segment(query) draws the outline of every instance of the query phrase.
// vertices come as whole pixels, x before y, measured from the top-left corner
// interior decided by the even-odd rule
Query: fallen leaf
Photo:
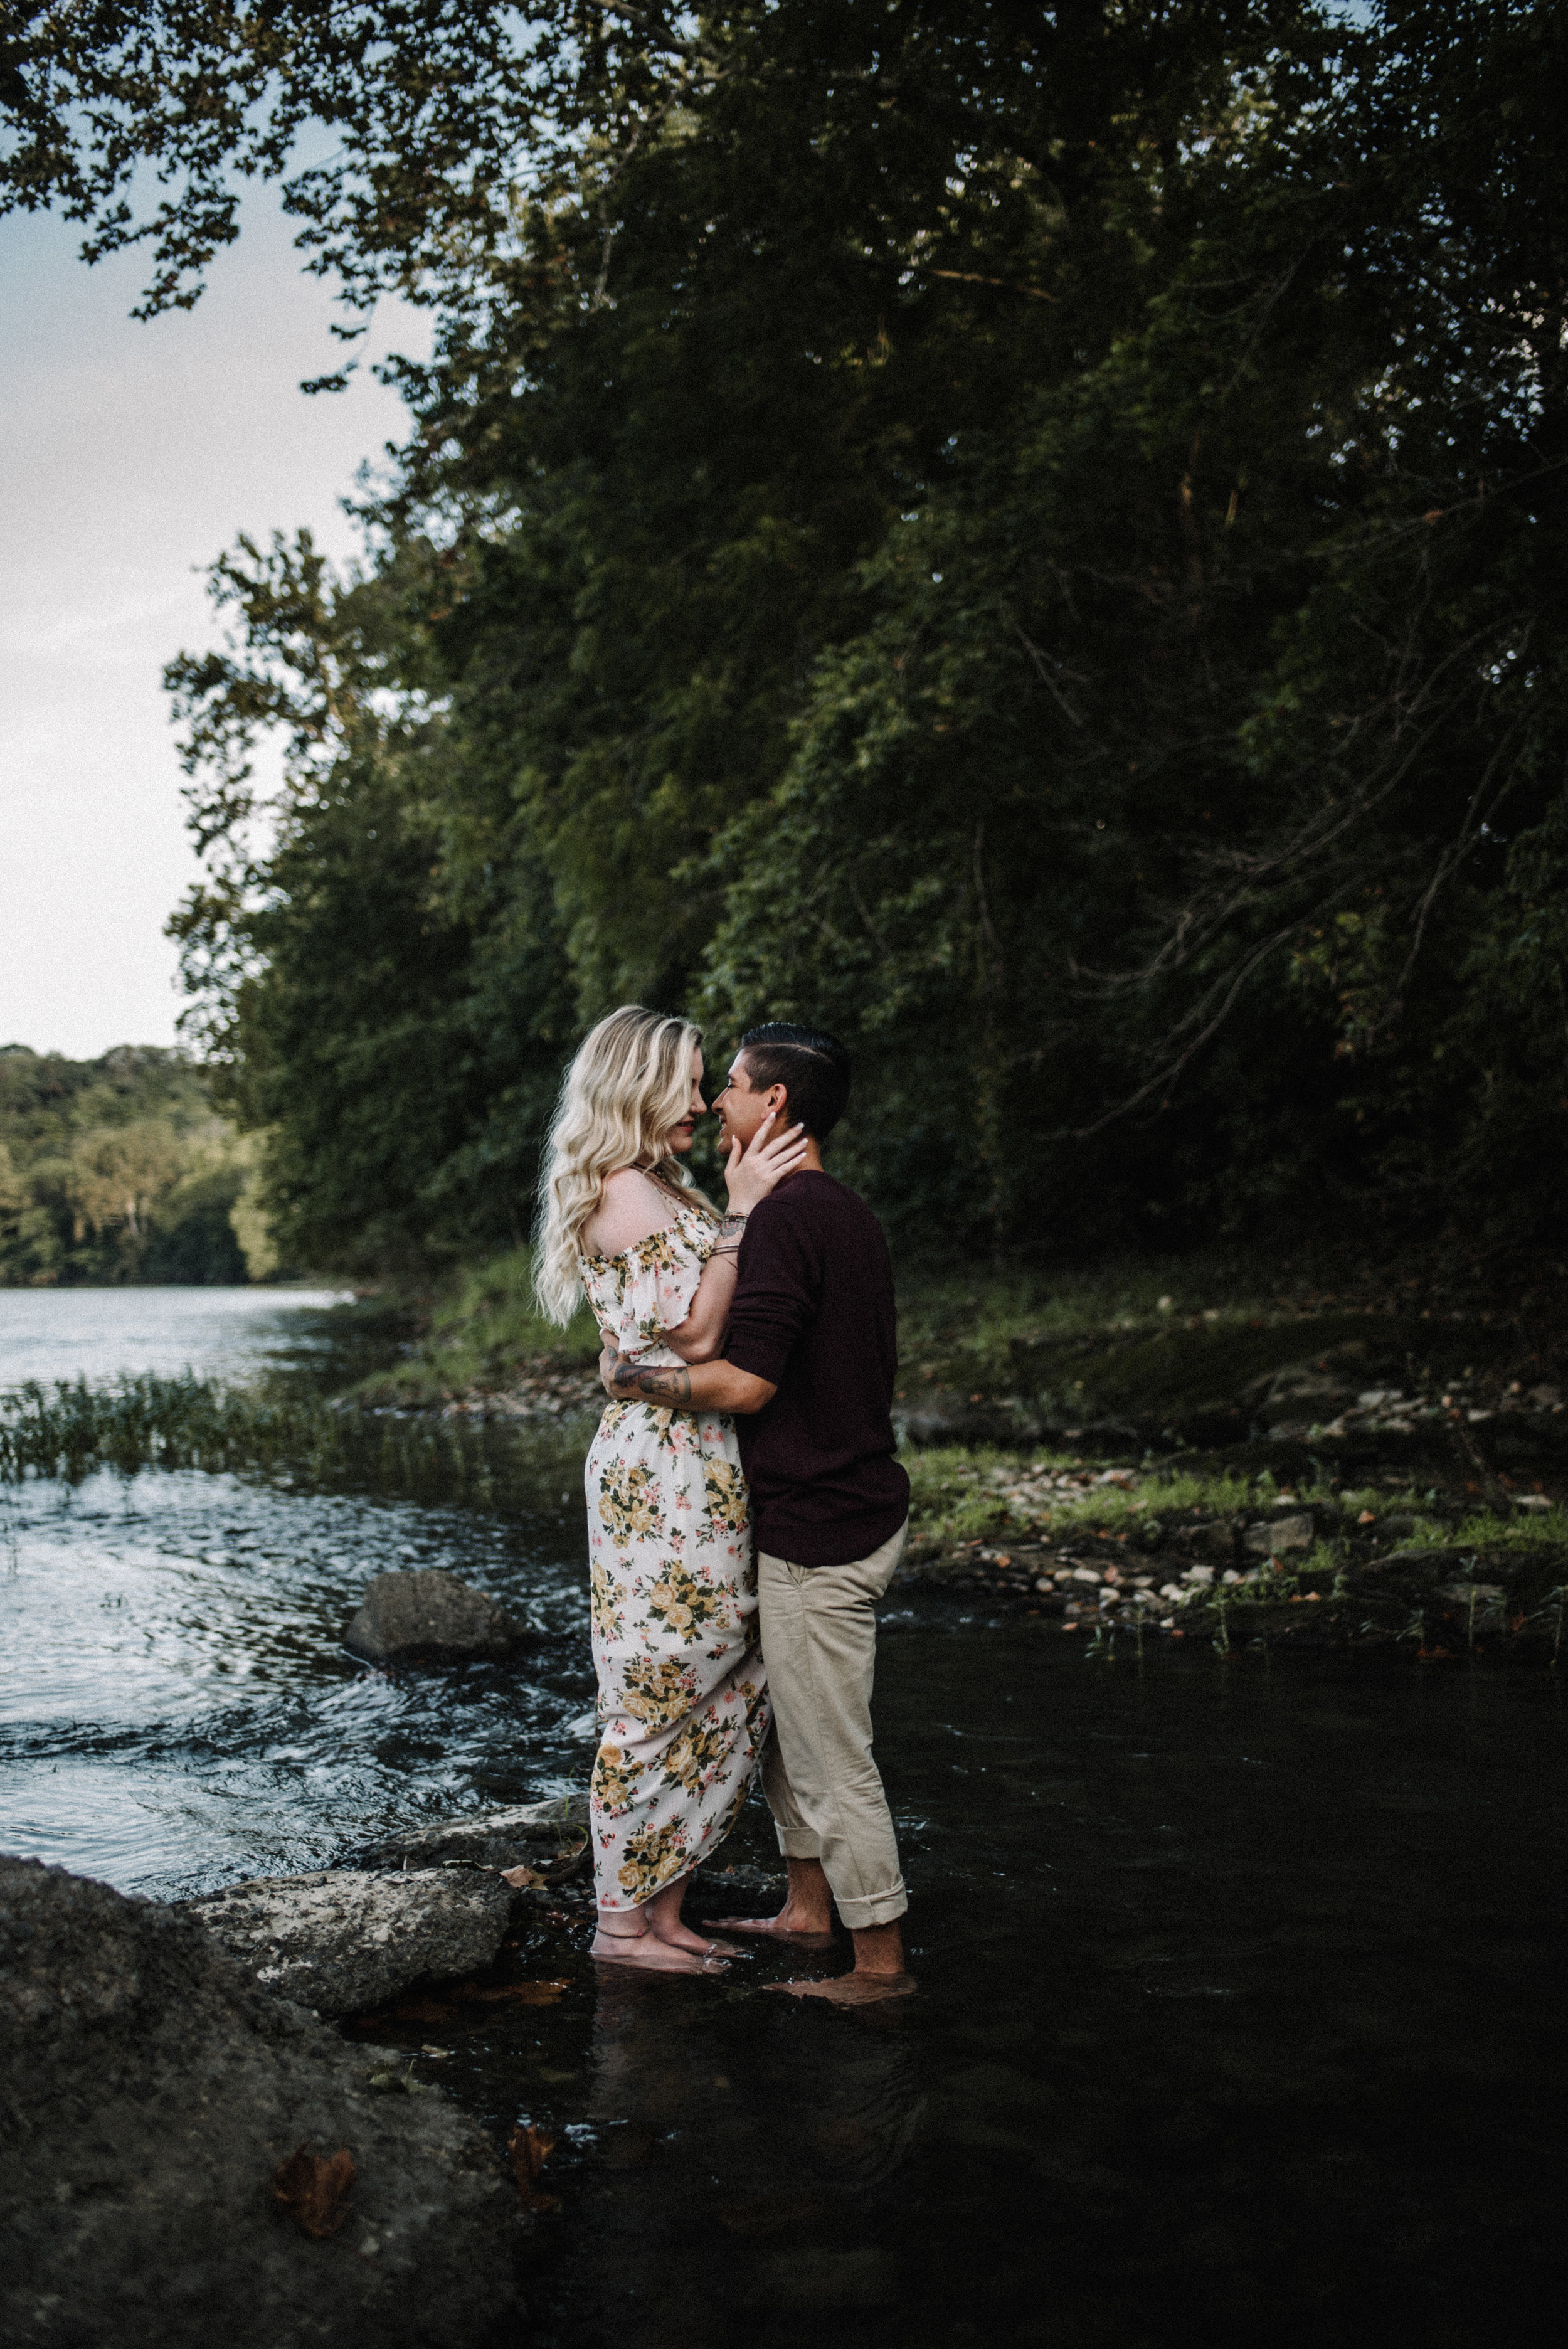
[[[559,2197],[539,2193],[537,2184],[545,2160],[554,2147],[555,2139],[530,2125],[514,2128],[508,2141],[508,2147],[521,2199],[525,2209],[548,2209],[559,2207]]]
[[[346,2200],[356,2174],[356,2166],[346,2146],[329,2158],[311,2153],[303,2143],[293,2156],[284,2158],[273,2174],[273,2197],[312,2240],[325,2240],[338,2231],[350,2215]]]
[[[546,1884],[546,1878],[528,1865],[520,1865],[512,1868],[500,1871],[502,1880],[516,1889],[541,1889]]]

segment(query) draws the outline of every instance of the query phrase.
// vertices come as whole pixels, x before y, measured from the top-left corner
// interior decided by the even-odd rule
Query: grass
[[[1501,1358],[1520,1342],[1509,1317],[1454,1309],[1460,1296],[1418,1280],[1267,1254],[1212,1251],[1161,1260],[1123,1260],[1089,1268],[898,1264],[900,1408],[916,1412],[926,1398],[950,1415],[954,1400],[1043,1414],[1058,1425],[1156,1413],[1164,1423],[1263,1394],[1274,1373],[1289,1363],[1322,1363],[1349,1390],[1387,1382],[1408,1390],[1456,1377],[1461,1361],[1495,1378]],[[403,1363],[364,1382],[363,1398],[420,1406],[524,1387],[540,1378],[589,1366],[596,1347],[586,1312],[564,1332],[540,1319],[531,1302],[530,1250],[520,1247],[462,1274],[428,1310],[425,1332]],[[1524,1383],[1553,1374],[1532,1353]]]
[[[1106,1357],[1092,1376],[1097,1396],[1111,1355],[1119,1364],[1109,1388],[1135,1386],[1150,1367],[1119,1358],[1154,1347],[1152,1364],[1182,1388],[1189,1376],[1170,1340],[1191,1330],[1209,1353],[1244,1335],[1258,1352],[1257,1326],[1295,1309],[1250,1276],[1239,1288],[1234,1263],[1185,1260],[1181,1265],[1139,1264],[1049,1275],[979,1267],[956,1274],[906,1268],[899,1280],[901,1383],[916,1394],[926,1381],[992,1396],[1023,1386],[1036,1392],[1045,1373],[1067,1371],[1069,1392],[1091,1357]],[[564,1332],[540,1319],[532,1303],[531,1251],[520,1247],[469,1270],[429,1309],[427,1330],[406,1361],[366,1381],[359,1391],[368,1399],[418,1403],[511,1387],[542,1364],[592,1361],[597,1350],[593,1318],[584,1310]],[[1262,1368],[1284,1357],[1272,1334],[1262,1340]]]
[[[472,1498],[486,1504],[532,1497],[576,1476],[586,1443],[579,1427],[469,1428],[444,1420],[377,1413],[310,1397],[274,1395],[185,1374],[170,1379],[149,1374],[101,1385],[57,1382],[49,1390],[34,1381],[0,1398],[0,1485],[32,1476],[76,1483],[106,1469],[128,1476],[153,1468],[258,1474],[312,1485],[398,1491],[424,1498]]]
[[[1444,1534],[1440,1547],[1473,1549],[1568,1547],[1568,1507],[1557,1505],[1551,1509],[1504,1517],[1490,1511],[1470,1516],[1455,1531]]]
[[[583,1309],[564,1331],[542,1319],[533,1306],[531,1250],[522,1247],[494,1257],[463,1274],[457,1287],[432,1308],[428,1329],[409,1359],[389,1370],[372,1373],[355,1392],[365,1400],[418,1406],[474,1392],[496,1392],[516,1384],[532,1368],[593,1362],[599,1350],[593,1316]]]
[[[1065,1540],[1087,1532],[1156,1534],[1170,1519],[1221,1516],[1272,1504],[1278,1491],[1269,1472],[1255,1475],[1094,1470],[1071,1454],[1039,1451],[1018,1453],[996,1448],[935,1447],[904,1454],[912,1488],[912,1532],[919,1540],[954,1547],[988,1537]],[[1317,1497],[1304,1491],[1295,1495],[1304,1500]]]

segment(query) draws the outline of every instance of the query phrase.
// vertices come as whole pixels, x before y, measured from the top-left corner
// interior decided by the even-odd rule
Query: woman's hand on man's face
[[[778,1112],[769,1110],[744,1152],[738,1138],[732,1140],[726,1168],[726,1183],[731,1212],[748,1215],[786,1175],[797,1170],[806,1157],[810,1139],[799,1123],[770,1139]]]

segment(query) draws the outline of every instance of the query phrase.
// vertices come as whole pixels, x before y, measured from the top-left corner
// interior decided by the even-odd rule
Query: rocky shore
[[[346,2044],[312,2014],[263,1989],[195,1916],[133,1899],[30,1860],[0,1859],[0,1989],[5,2110],[3,2190],[6,2253],[0,2290],[0,2330],[15,2349],[315,2349],[324,2340],[364,2349],[480,2349],[514,2341],[521,2314],[524,2228],[514,2186],[490,2142],[444,2097],[387,2095],[375,2084],[397,2054]]]
[[[520,1902],[581,1872],[586,1855],[580,1799],[438,1823],[354,1856],[359,1865],[242,1884],[176,1908],[136,1899],[31,1860],[0,1857],[0,2036],[4,2037],[5,2149],[0,2167],[7,2253],[0,2291],[4,2337],[20,2349],[312,2349],[325,2339],[356,2349],[511,2349],[522,2312],[528,2209],[516,2164],[390,2049],[339,2036],[328,2023],[491,1964]]]

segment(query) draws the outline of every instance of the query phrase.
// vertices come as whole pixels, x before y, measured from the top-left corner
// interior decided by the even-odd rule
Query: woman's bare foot
[[[683,1922],[681,1911],[689,1878],[683,1878],[657,1893],[638,1911],[648,1930],[670,1948],[706,1957],[711,1955],[748,1956],[752,1953],[741,1950],[735,1944],[714,1940],[710,1933],[697,1933]]]
[[[682,1974],[715,1973],[726,1970],[727,1961],[721,1957],[701,1954],[708,1945],[698,1943],[697,1951],[674,1946],[649,1929],[632,1934],[607,1932],[601,1925],[590,1948],[590,1956],[601,1962]]]
[[[697,1954],[751,1957],[753,1953],[735,1944],[714,1937],[711,1933],[694,1931],[677,1917],[672,1920],[657,1918],[650,1919],[650,1932],[669,1947]]]

